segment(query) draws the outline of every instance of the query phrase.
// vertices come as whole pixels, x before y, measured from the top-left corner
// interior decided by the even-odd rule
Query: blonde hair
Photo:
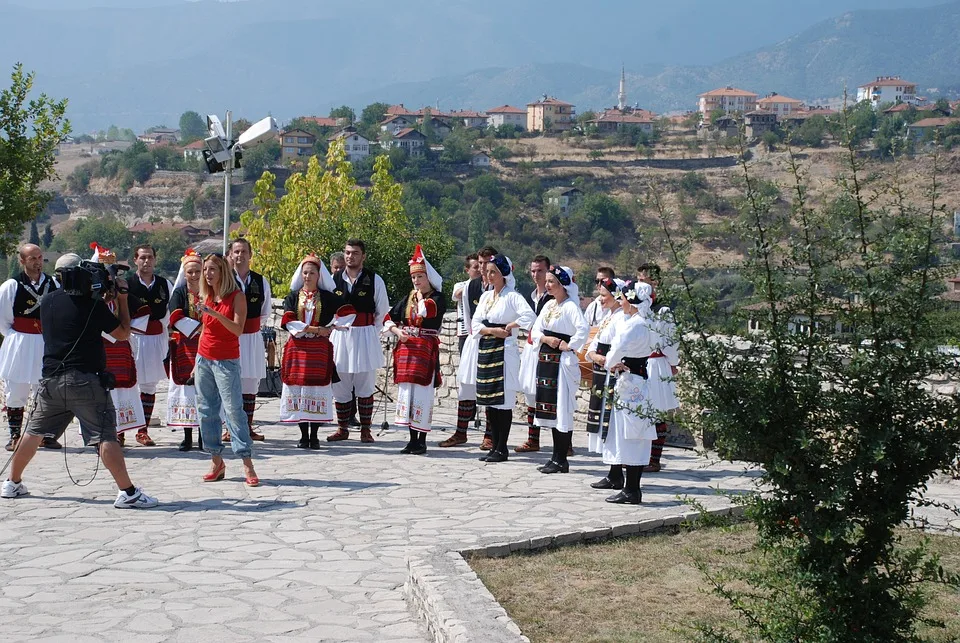
[[[220,254],[214,253],[206,256],[203,261],[204,265],[209,261],[213,262],[220,268],[220,282],[216,292],[212,292],[210,287],[207,283],[205,278],[201,278],[200,285],[200,294],[204,299],[210,298],[222,300],[239,288],[233,276],[233,271],[224,257]]]

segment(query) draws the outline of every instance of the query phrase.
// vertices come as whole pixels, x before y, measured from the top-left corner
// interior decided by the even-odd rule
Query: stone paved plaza
[[[664,472],[644,476],[644,505],[637,507],[607,505],[604,493],[587,486],[606,472],[598,457],[585,455],[585,434],[577,433],[570,474],[542,475],[535,466],[549,459],[549,449],[498,464],[479,463],[478,435],[471,433],[471,448],[439,449],[434,446],[449,433],[436,430],[429,438],[427,456],[399,455],[407,434],[392,430],[378,437],[376,445],[361,445],[358,440],[323,446],[319,452],[296,450],[297,428],[272,425],[278,414],[277,400],[263,400],[256,417],[268,439],[255,452],[262,487],[245,488],[240,463],[227,454],[227,480],[217,483],[200,483],[210,463],[204,454],[177,452],[180,434],[161,427],[151,430],[160,447],[129,446],[125,451],[134,481],[161,500],[161,508],[145,511],[120,511],[111,506],[117,490],[103,468],[90,486],[79,487],[70,482],[64,467],[64,452],[41,451],[23,478],[32,495],[0,502],[3,537],[0,543],[0,635],[4,640],[139,641],[301,640],[306,641],[427,641],[429,635],[404,598],[408,556],[440,546],[452,550],[677,514],[685,510],[676,496],[689,493],[711,508],[727,504],[713,489],[749,489],[755,475],[734,464],[709,461],[688,450],[666,449]],[[71,430],[66,458],[73,477],[89,481],[97,459],[78,449],[79,437]],[[956,501],[960,493],[953,483],[931,486],[932,493]],[[449,427],[456,410],[448,403],[437,411],[436,425]],[[514,446],[526,438],[525,428],[515,423],[510,442]],[[156,409],[165,409],[161,395]]]

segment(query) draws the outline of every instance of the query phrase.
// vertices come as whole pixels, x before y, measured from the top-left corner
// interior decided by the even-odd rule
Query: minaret
[[[622,111],[626,108],[627,104],[625,84],[625,68],[626,67],[622,66],[618,97],[618,109]]]

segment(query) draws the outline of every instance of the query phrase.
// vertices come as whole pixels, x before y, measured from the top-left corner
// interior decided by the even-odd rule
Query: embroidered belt
[[[402,331],[408,335],[415,337],[439,337],[439,331],[432,329],[426,329],[417,327],[403,326]]]

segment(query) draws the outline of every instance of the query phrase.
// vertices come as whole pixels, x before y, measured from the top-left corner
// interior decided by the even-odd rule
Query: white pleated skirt
[[[138,384],[155,384],[168,378],[162,362],[167,356],[169,348],[169,340],[167,334],[153,335],[147,335],[131,334],[130,342],[135,358]]]
[[[240,336],[240,357],[241,379],[255,379],[259,381],[266,376],[266,364],[265,349],[263,337],[260,331],[250,333],[245,333]]]
[[[199,427],[198,413],[196,405],[196,391],[194,386],[176,385],[171,378],[168,386],[166,423],[168,427],[188,428]]]
[[[672,371],[669,361],[666,357],[648,358],[647,368],[648,376],[648,393],[650,406],[659,411],[669,411],[679,407],[679,403],[675,393],[675,383],[672,379]]]
[[[385,365],[383,350],[376,327],[372,325],[360,327],[351,327],[343,331],[339,330],[333,332],[331,339],[334,349],[334,360],[339,373],[359,373],[375,371],[381,368]]]
[[[607,436],[603,444],[602,456],[604,464],[611,465],[642,466],[649,464],[653,440],[657,437],[654,420],[648,416],[648,381],[639,376],[625,373],[619,376],[615,387],[616,395]]]
[[[431,428],[435,390],[433,386],[420,385],[411,383],[399,383],[398,388],[394,423],[398,426],[409,428],[423,432],[429,432]]]
[[[12,331],[4,337],[0,350],[0,379],[7,382],[25,384],[35,384],[41,379],[42,363],[44,347],[43,337],[39,334],[29,334]]]

